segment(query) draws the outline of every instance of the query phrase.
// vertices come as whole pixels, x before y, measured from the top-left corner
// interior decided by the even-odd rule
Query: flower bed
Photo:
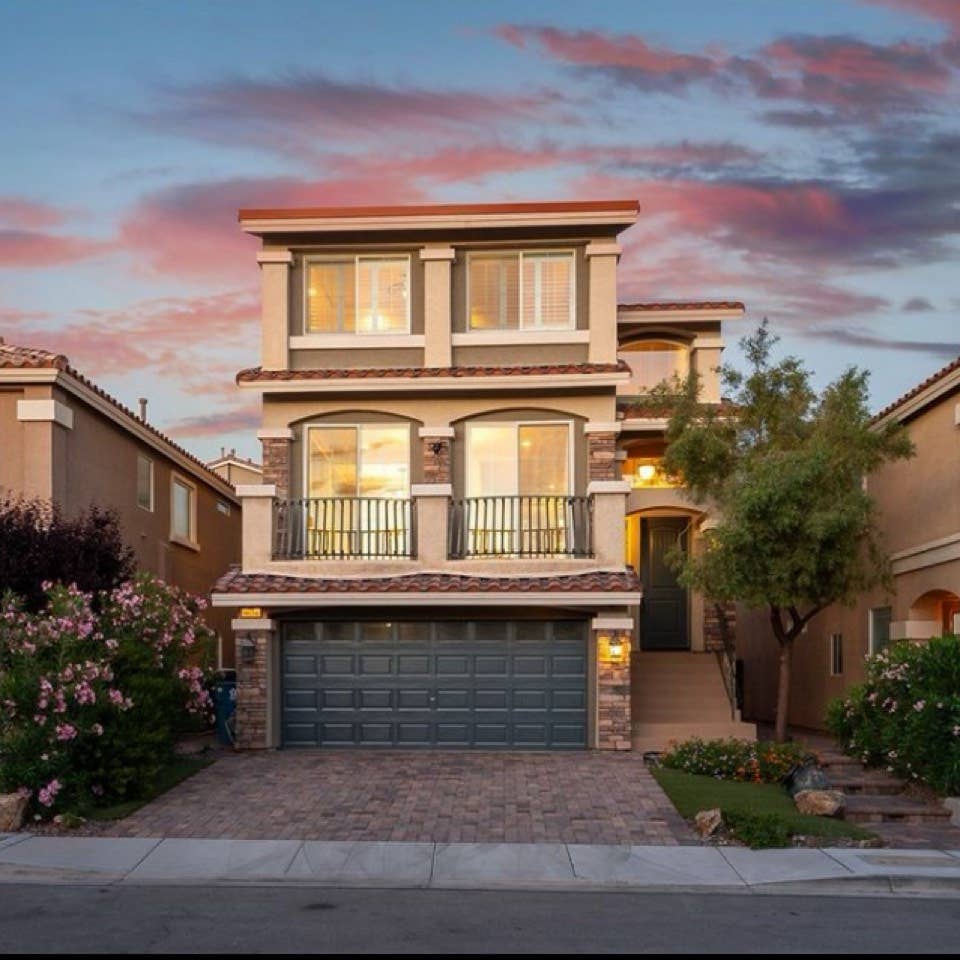
[[[48,604],[38,613],[28,613],[14,597],[5,597],[0,615],[0,791],[28,794],[34,814],[43,818],[65,811],[81,812],[93,806],[135,798],[149,792],[156,778],[172,758],[176,737],[199,718],[209,718],[211,704],[207,683],[213,635],[200,618],[202,603],[146,574],[99,596],[95,611],[92,596],[68,586],[44,584]]]
[[[868,660],[866,682],[851,689],[846,697],[833,701],[828,710],[827,725],[846,752],[868,764],[881,767],[906,778],[924,782],[938,791],[955,794],[960,793],[960,637],[945,636],[924,642],[906,641],[894,644]]]
[[[731,739],[704,740],[693,738],[673,746],[659,758],[663,766],[693,774],[709,776],[718,779],[764,783],[779,783],[793,767],[809,757],[809,751],[799,744]]]

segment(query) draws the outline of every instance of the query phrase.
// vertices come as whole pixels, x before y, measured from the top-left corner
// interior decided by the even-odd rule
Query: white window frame
[[[465,432],[464,483],[465,491],[464,495],[468,498],[486,495],[473,493],[469,488],[470,477],[471,433],[473,429],[493,426],[500,427],[513,426],[514,440],[514,449],[517,453],[513,482],[513,487],[516,492],[504,496],[518,496],[520,463],[519,452],[519,431],[522,426],[541,426],[564,425],[568,430],[568,488],[566,492],[556,494],[560,496],[572,496],[576,488],[574,445],[574,421],[565,419],[552,419],[550,420],[527,420],[515,421],[479,420],[467,422]]]
[[[310,431],[328,429],[355,429],[358,433],[357,458],[357,475],[359,480],[360,472],[360,464],[359,459],[360,453],[359,432],[365,428],[377,429],[407,427],[407,488],[405,497],[400,499],[409,499],[412,480],[412,465],[413,454],[409,422],[379,422],[319,423],[306,424],[304,432],[302,486],[304,499],[310,497],[309,475],[310,459]],[[354,493],[354,497],[360,496]]]
[[[829,635],[829,675],[832,677],[843,677],[845,664],[844,664],[843,635],[841,632],[834,632]],[[836,669],[838,658],[840,662],[840,671]]]
[[[558,333],[577,329],[577,303],[576,296],[577,252],[575,248],[521,248],[519,249],[497,249],[468,251],[466,259],[466,301],[465,310],[466,332],[472,334],[501,335],[520,332],[541,333]],[[494,256],[518,256],[518,328],[501,327],[485,329],[476,329],[471,326],[471,291],[470,287],[471,263],[474,258],[490,258]],[[534,257],[546,254],[555,255],[564,254],[569,256],[571,264],[569,290],[569,321],[566,327],[545,327],[541,324],[525,325],[523,308],[524,300],[524,256]]]
[[[890,611],[890,625],[892,634],[893,614],[893,607],[889,604],[884,604],[877,607],[873,607],[869,608],[867,613],[868,621],[868,647],[870,655],[874,655],[879,652],[876,647],[876,640],[874,618],[874,611],[884,609]],[[892,636],[888,636],[888,644],[893,642]]]
[[[317,255],[304,258],[303,277],[303,294],[301,334],[306,337],[314,338],[337,337],[396,337],[411,334],[412,288],[412,257],[408,252],[344,255]],[[404,330],[379,331],[364,331],[357,329],[359,304],[360,282],[360,273],[359,266],[361,261],[388,261],[404,261],[406,268],[406,282],[407,286],[405,326]],[[308,329],[309,311],[309,270],[311,265],[325,263],[354,263],[354,300],[355,308],[353,331],[333,331],[327,332]]]
[[[144,455],[137,453],[136,501],[138,508],[148,512],[153,513],[155,509],[155,465],[153,459]],[[149,502],[147,506],[140,502],[139,476],[140,462],[145,462],[149,468],[149,487],[148,496]]]
[[[196,484],[180,474],[172,473],[170,484],[170,541],[198,550],[199,546],[197,526],[198,500],[198,488]],[[174,520],[175,512],[175,490],[177,483],[190,490],[189,507],[189,528],[188,536],[184,537],[175,530]]]

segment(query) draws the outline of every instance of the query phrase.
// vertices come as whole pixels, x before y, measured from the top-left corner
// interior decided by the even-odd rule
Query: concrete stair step
[[[896,778],[879,776],[875,777],[859,776],[833,775],[829,777],[832,789],[840,790],[849,795],[871,796],[896,795],[902,792],[905,788],[905,782]]]
[[[847,796],[844,818],[852,822],[865,823],[897,822],[914,823],[949,820],[951,813],[944,806],[928,804],[897,795],[891,796],[861,796],[852,794]]]

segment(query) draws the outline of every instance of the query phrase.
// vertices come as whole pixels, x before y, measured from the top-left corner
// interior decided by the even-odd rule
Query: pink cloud
[[[20,229],[0,229],[0,268],[39,268],[75,262],[109,253],[113,249],[110,243],[93,239]]]
[[[42,229],[61,225],[67,218],[67,212],[48,204],[11,196],[0,196],[0,226],[8,228],[33,229]]]

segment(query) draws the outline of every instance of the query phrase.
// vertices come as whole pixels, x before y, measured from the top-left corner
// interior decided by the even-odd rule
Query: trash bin
[[[236,705],[236,681],[232,679],[222,679],[215,685],[215,711],[216,733],[219,742],[224,745],[231,745],[234,741],[232,720]]]

